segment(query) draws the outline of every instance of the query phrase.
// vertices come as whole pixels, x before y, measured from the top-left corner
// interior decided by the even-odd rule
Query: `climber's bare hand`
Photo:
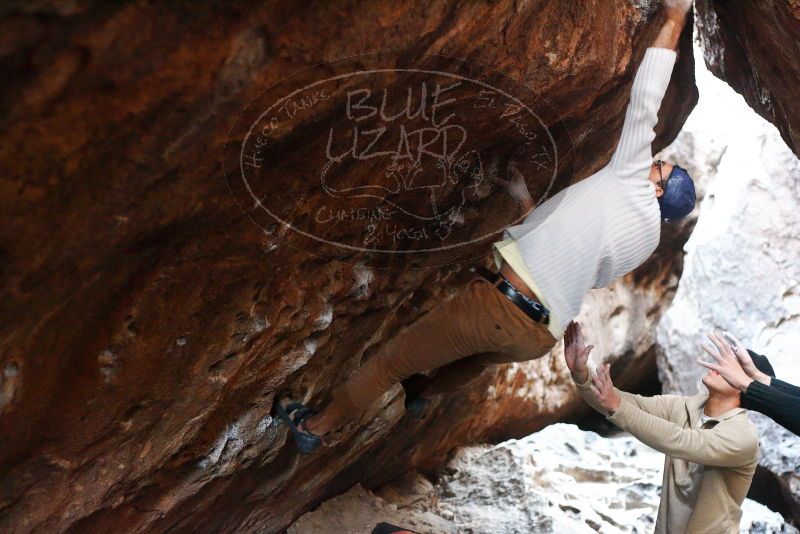
[[[689,11],[692,8],[693,0],[663,0],[663,4],[667,18],[675,20],[683,21]]]
[[[493,176],[493,181],[505,190],[510,197],[523,206],[523,209],[527,212],[531,210],[534,206],[534,202],[529,192],[523,175],[514,162],[508,164],[508,179],[503,179],[498,176]]]

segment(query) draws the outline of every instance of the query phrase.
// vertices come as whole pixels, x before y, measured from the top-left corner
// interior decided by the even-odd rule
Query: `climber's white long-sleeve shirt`
[[[676,57],[674,50],[660,48],[648,48],[635,76],[620,141],[609,164],[597,173],[561,191],[533,211],[522,224],[508,228],[506,233],[515,241],[529,275],[535,283],[540,298],[556,320],[550,329],[558,339],[566,326],[578,313],[588,289],[605,287],[617,278],[628,273],[645,261],[655,249],[660,239],[660,210],[653,185],[648,179],[652,163],[651,144],[654,138],[658,111],[669,82]]]

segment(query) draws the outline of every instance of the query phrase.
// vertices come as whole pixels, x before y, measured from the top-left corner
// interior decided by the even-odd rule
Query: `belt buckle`
[[[518,292],[533,309],[539,314],[539,318],[536,323],[545,324],[549,324],[549,311],[540,303],[532,299],[526,295],[518,291]]]

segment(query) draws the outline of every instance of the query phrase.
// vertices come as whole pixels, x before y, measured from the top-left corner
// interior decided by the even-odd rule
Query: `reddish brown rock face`
[[[800,91],[796,82],[800,76],[800,65],[797,60],[800,49],[800,4],[795,0],[770,0],[754,2],[725,2],[700,0],[696,3],[698,29],[706,63],[711,71],[738,91],[756,112],[777,126],[787,144],[795,153],[800,155],[800,116],[797,112],[800,107]]]
[[[522,435],[567,415],[579,407],[558,360],[536,362],[524,370],[503,370],[460,397],[440,399],[435,418],[418,423],[403,417],[399,391],[390,392],[368,420],[347,429],[336,446],[302,459],[286,441],[285,429],[268,418],[275,395],[284,388],[320,405],[333,387],[398,330],[456,290],[468,278],[461,262],[439,269],[410,269],[414,257],[393,254],[378,271],[362,252],[338,252],[340,261],[314,254],[281,224],[264,230],[248,218],[231,195],[224,177],[225,143],[239,113],[266,88],[311,65],[379,50],[406,66],[423,65],[427,53],[478,62],[543,96],[561,120],[550,119],[561,146],[573,146],[561,163],[553,192],[605,165],[619,136],[634,69],[658,28],[658,13],[624,1],[593,3],[550,0],[517,6],[509,1],[460,4],[445,1],[391,6],[376,2],[225,4],[36,3],[37,7],[3,8],[0,24],[0,64],[5,75],[0,100],[0,458],[0,532],[185,531],[276,532],[325,497],[359,481],[371,487],[411,467],[434,468],[451,448],[468,441]],[[688,32],[662,112],[656,149],[674,137],[697,98]],[[509,215],[496,188],[471,201],[460,232],[477,232],[483,223],[501,227]],[[284,169],[260,192],[310,203],[320,194],[318,182]],[[287,163],[296,161],[304,141],[337,124],[321,114],[282,133]],[[647,302],[657,302],[675,262],[652,262],[632,279]],[[484,144],[494,147],[502,164],[517,147],[486,130]],[[625,381],[635,382],[651,359],[630,361]],[[461,257],[488,253],[488,239]],[[658,253],[671,257],[676,249],[672,243]]]

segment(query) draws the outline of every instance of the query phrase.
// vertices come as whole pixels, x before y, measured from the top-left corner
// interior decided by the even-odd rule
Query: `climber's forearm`
[[[658,121],[658,112],[668,86],[677,54],[675,50],[685,23],[686,15],[692,5],[692,0],[663,0],[663,25],[658,36],[646,51],[634,78],[622,133],[610,165],[618,174],[633,177],[647,177],[652,164],[652,143],[655,138],[655,127]]]
[[[682,30],[685,24],[685,19],[681,20],[673,19],[668,19],[662,27],[659,34],[651,46],[657,48],[676,49],[677,47]]]

